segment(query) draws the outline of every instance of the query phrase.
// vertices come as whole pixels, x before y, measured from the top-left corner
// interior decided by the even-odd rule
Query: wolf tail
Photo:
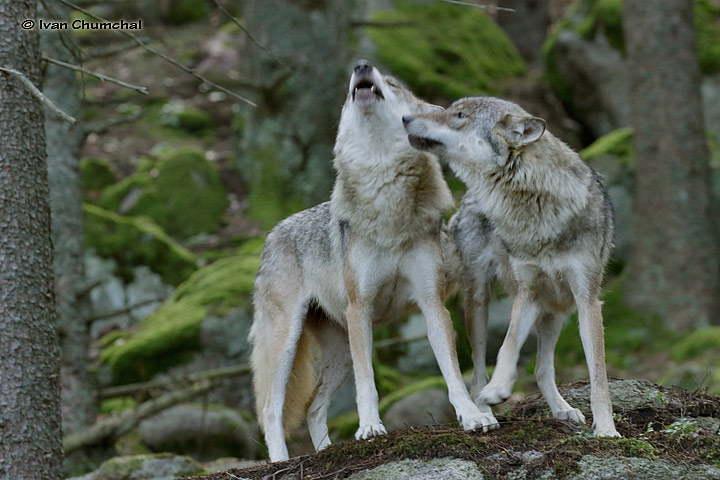
[[[253,326],[250,333],[250,340],[253,346],[251,358],[251,363],[253,374],[253,385],[256,403],[256,411],[259,424],[263,429],[263,409],[268,399],[272,375],[280,372],[275,371],[273,357],[282,354],[274,349],[284,339],[278,337],[278,329],[272,328],[274,322],[268,317],[268,313],[256,302]],[[312,341],[312,335],[307,328],[303,328],[299,339],[286,390],[283,414],[283,425],[286,436],[294,429],[298,427],[304,418],[315,387],[315,375],[313,366]],[[284,329],[285,336],[290,334],[289,329]],[[275,319],[276,323],[281,319]]]

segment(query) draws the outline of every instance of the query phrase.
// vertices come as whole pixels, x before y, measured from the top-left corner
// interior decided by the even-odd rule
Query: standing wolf
[[[283,429],[299,422],[306,408],[308,425],[315,448],[320,449],[329,444],[326,420],[330,398],[353,367],[355,375],[359,418],[358,439],[386,433],[378,414],[378,396],[374,383],[371,354],[373,324],[399,317],[416,305],[426,317],[429,341],[448,386],[449,398],[464,429],[492,428],[498,425],[487,404],[482,411],[474,405],[460,375],[450,317],[444,305],[447,284],[444,272],[455,270],[442,246],[449,244],[442,230],[443,212],[454,205],[435,156],[411,148],[401,120],[404,115],[441,109],[417,99],[390,76],[384,76],[365,60],[355,65],[337,134],[334,163],[337,178],[331,201],[291,216],[276,226],[267,238],[254,290],[255,317],[250,336],[253,346],[252,361],[257,410],[272,462],[288,458]],[[311,336],[318,344],[321,355],[318,381],[313,385]]]
[[[475,401],[496,404],[509,398],[516,376],[519,351],[533,325],[537,327],[538,349],[535,375],[539,386],[555,417],[584,423],[583,414],[563,400],[556,386],[553,361],[554,349],[565,317],[577,306],[581,339],[589,369],[594,432],[598,436],[616,436],[606,375],[603,324],[599,297],[604,270],[612,245],[613,226],[612,207],[599,176],[569,147],[545,130],[545,121],[530,115],[514,103],[490,97],[475,97],[458,100],[445,111],[403,117],[411,145],[421,150],[435,153],[445,159],[468,188],[460,208],[449,224],[461,257],[467,316],[475,366],[472,390]],[[515,293],[509,329],[500,350],[492,380],[485,386],[485,343],[488,304],[492,283],[498,281]]]

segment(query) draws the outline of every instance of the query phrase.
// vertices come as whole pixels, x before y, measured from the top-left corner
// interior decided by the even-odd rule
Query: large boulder
[[[141,441],[151,450],[157,452],[170,451],[191,456],[201,461],[230,456],[254,459],[257,452],[259,433],[257,424],[241,412],[218,405],[209,405],[188,403],[175,406],[141,422],[138,429]]]
[[[196,475],[204,472],[202,466],[187,456],[181,456],[169,454],[143,455],[116,457],[105,462],[96,470],[80,477],[74,477],[67,480],[173,480],[181,476]]]
[[[402,460],[388,463],[369,470],[356,473],[347,478],[353,480],[439,480],[443,479],[464,480],[481,480],[485,478],[476,464],[472,462],[456,459],[443,458],[426,461],[418,460]]]

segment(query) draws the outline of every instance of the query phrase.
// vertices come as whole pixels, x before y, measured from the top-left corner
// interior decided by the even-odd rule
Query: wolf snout
[[[411,115],[404,115],[402,118],[402,119],[403,124],[406,128],[410,122],[411,123],[414,119],[415,118]]]
[[[373,65],[369,61],[365,60],[359,60],[357,64],[355,65],[354,70],[355,74],[360,75],[367,75],[371,73],[373,69]]]

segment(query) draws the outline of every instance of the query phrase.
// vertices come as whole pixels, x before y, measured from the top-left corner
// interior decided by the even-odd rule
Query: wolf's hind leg
[[[321,358],[318,381],[316,385],[313,398],[308,408],[307,417],[308,426],[315,450],[321,450],[330,444],[327,423],[327,414],[331,399],[334,393],[347,377],[352,367],[352,362],[347,331],[335,322],[325,317],[309,324],[314,336],[319,343]]]
[[[280,309],[273,313],[277,319],[288,318],[288,323],[281,328],[274,330],[270,350],[273,354],[269,356],[270,366],[269,370],[270,374],[269,389],[265,404],[261,412],[270,461],[274,462],[289,459],[287,447],[284,439],[283,414],[286,398],[287,385],[292,369],[303,326],[303,322],[307,309],[307,303],[295,305],[295,310],[286,312]]]
[[[537,338],[537,360],[535,370],[535,376],[539,387],[551,410],[553,417],[578,423],[585,424],[585,418],[581,411],[570,406],[558,391],[555,379],[554,358],[554,350],[563,325],[564,316],[547,313],[543,313],[536,322]]]
[[[478,399],[478,395],[488,381],[486,362],[489,299],[491,287],[489,283],[483,279],[474,279],[466,288],[463,296],[464,302],[464,319],[468,338],[472,349],[473,369],[473,374],[471,382],[471,397],[476,404],[485,404]]]
[[[519,352],[539,314],[538,304],[531,300],[529,292],[521,289],[516,296],[513,304],[510,324],[506,336],[498,354],[495,371],[490,381],[481,391],[479,396],[480,400],[492,405],[504,402],[511,395],[513,386],[517,376],[517,365],[519,358]]]

